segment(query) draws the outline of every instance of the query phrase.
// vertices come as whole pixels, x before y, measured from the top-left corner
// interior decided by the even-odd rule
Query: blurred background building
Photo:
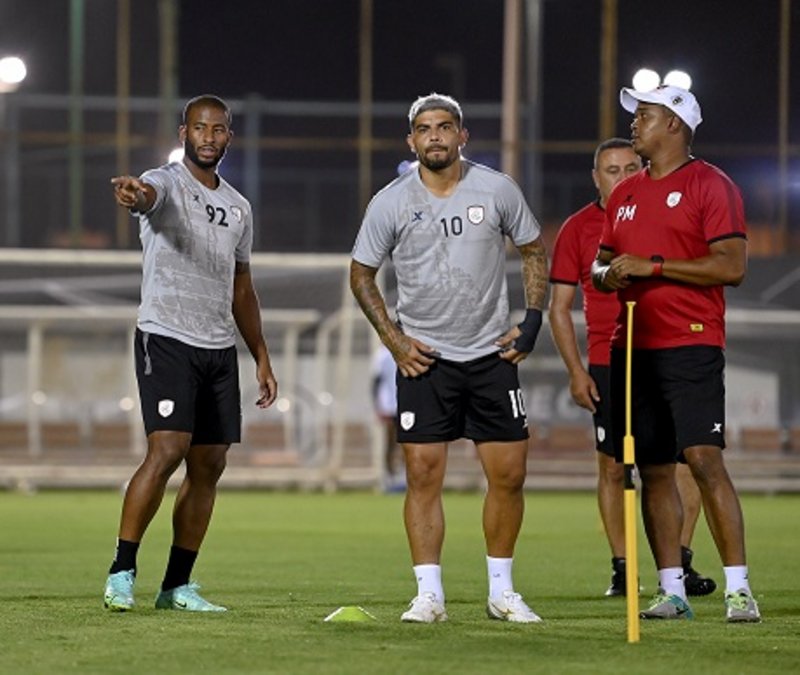
[[[405,141],[408,105],[416,96],[438,90],[460,99],[471,135],[466,155],[510,174],[521,184],[550,242],[563,219],[595,196],[589,175],[594,146],[609,135],[628,136],[629,116],[619,107],[618,92],[640,68],[687,71],[704,111],[693,151],[728,172],[743,191],[750,234],[750,272],[743,287],[729,291],[729,428],[734,446],[759,445],[785,459],[800,443],[800,364],[797,357],[800,320],[800,86],[793,85],[800,70],[800,4],[796,0],[732,1],[725,4],[672,0],[669,11],[633,0],[299,0],[291,4],[253,0],[0,0],[0,60],[0,81],[0,419],[11,425],[0,438],[27,456],[44,456],[57,445],[90,453],[121,445],[133,459],[142,447],[128,350],[140,279],[137,223],[114,205],[108,178],[165,163],[176,143],[180,109],[187,98],[206,91],[225,97],[233,109],[236,138],[220,171],[253,202],[256,221],[254,271],[282,384],[281,404],[258,420],[244,403],[251,459],[272,466],[278,460],[319,469],[315,481],[336,483],[353,447],[367,448],[357,480],[372,480],[376,447],[370,426],[367,361],[375,340],[352,303],[346,283],[348,255],[366,203],[410,157]],[[567,445],[585,445],[589,420],[569,402],[565,375],[548,335],[522,370],[539,447],[557,446],[555,429],[575,434]],[[523,307],[516,260],[508,264],[517,307]],[[390,273],[384,279],[390,302],[393,293]]]

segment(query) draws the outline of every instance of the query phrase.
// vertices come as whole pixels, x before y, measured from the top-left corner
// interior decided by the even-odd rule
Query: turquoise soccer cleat
[[[225,607],[213,604],[201,597],[198,593],[200,586],[194,582],[189,583],[175,588],[160,592],[156,599],[155,605],[156,609],[169,609],[186,611],[207,612],[224,612],[228,610]]]
[[[134,605],[133,588],[135,580],[134,570],[125,570],[109,575],[106,582],[104,596],[104,606],[113,611],[125,611],[133,609]]]
[[[648,609],[640,612],[640,618],[645,619],[660,619],[664,620],[687,619],[694,619],[694,614],[688,603],[676,595],[666,594],[660,587]]]

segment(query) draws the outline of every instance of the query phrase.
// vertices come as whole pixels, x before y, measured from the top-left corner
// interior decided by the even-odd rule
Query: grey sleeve
[[[164,202],[173,182],[172,177],[165,171],[161,168],[155,168],[144,172],[140,177],[142,181],[153,187],[156,193],[156,199],[153,204],[148,213],[152,213],[160,208]]]
[[[244,219],[244,226],[242,235],[235,249],[235,258],[237,262],[245,263],[249,263],[251,258],[253,238],[253,218],[252,209],[248,201],[246,205]]]
[[[396,219],[395,212],[380,193],[374,197],[367,208],[352,251],[352,257],[355,261],[373,268],[379,268],[394,247],[396,239]]]
[[[503,230],[511,239],[515,246],[520,246],[532,242],[541,235],[541,227],[529,207],[519,186],[509,177],[505,177],[497,193],[503,214]]]

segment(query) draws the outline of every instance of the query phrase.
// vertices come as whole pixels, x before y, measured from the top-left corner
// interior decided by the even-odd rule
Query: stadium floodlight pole
[[[638,558],[636,528],[636,493],[634,481],[635,455],[635,442],[631,432],[632,346],[634,301],[627,301],[627,326],[625,376],[625,432],[623,450],[624,476],[624,516],[626,571],[627,635],[629,643],[639,641],[640,627],[639,604],[638,598],[639,588]]]

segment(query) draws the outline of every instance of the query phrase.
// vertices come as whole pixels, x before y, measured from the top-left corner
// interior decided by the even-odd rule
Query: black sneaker
[[[612,557],[612,567],[613,571],[612,575],[611,584],[605,593],[606,597],[619,596],[626,596],[626,558]]]
[[[684,583],[686,592],[688,596],[703,596],[711,594],[715,591],[717,586],[715,581],[708,577],[703,576],[692,567],[693,551],[687,547],[681,546],[682,560],[682,565],[684,573]]]

